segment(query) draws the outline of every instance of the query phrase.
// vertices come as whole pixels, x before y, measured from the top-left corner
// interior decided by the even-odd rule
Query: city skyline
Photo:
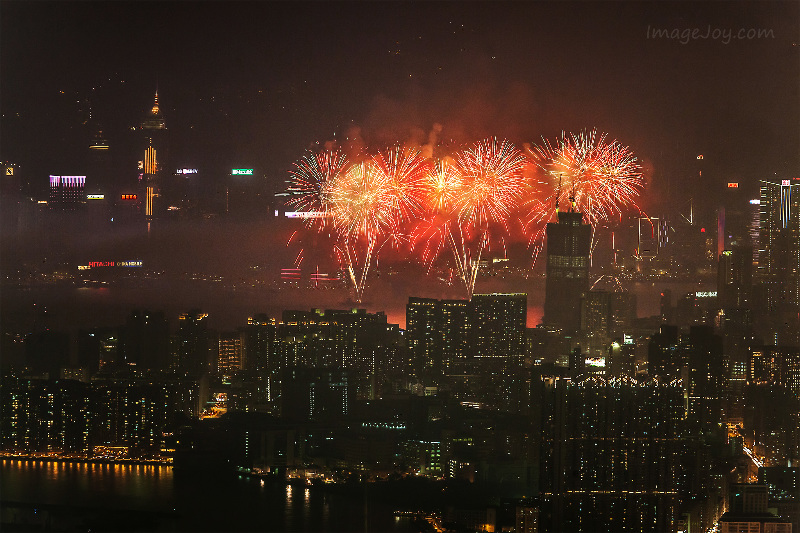
[[[84,529],[454,531],[508,532],[665,531],[672,533],[792,532],[800,526],[800,4],[796,2],[304,1],[0,2],[0,457],[3,528]]]

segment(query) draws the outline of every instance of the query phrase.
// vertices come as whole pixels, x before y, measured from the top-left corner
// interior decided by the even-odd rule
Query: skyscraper
[[[688,452],[684,426],[683,392],[680,385],[659,380],[638,381],[627,378],[606,379],[596,376],[573,379],[535,376],[531,384],[531,405],[535,406],[533,431],[540,435],[540,522],[546,531],[673,531],[677,519],[684,465]]]
[[[527,314],[527,294],[475,294],[471,300],[444,300],[410,297],[406,310],[406,337],[411,359],[412,370],[417,377],[428,377],[479,372],[488,368],[500,369],[520,366],[525,353],[525,333]]]
[[[145,217],[152,218],[156,212],[155,199],[160,195],[160,185],[159,180],[166,156],[167,147],[165,135],[166,125],[158,103],[158,92],[156,91],[153,105],[142,121],[140,128],[143,133],[140,166],[142,173],[140,177],[145,203]]]
[[[406,329],[407,345],[411,354],[411,371],[418,377],[431,373],[442,373],[443,331],[446,327],[442,324],[441,309],[441,302],[435,299],[410,297],[406,309]]]
[[[684,386],[688,394],[688,419],[693,428],[701,430],[706,430],[715,426],[721,421],[722,400],[727,386],[727,379],[724,372],[725,368],[722,337],[714,333],[713,327],[708,326],[691,326],[689,330],[689,335],[682,338],[681,347],[685,352]]]
[[[677,326],[664,325],[660,327],[660,332],[652,335],[648,348],[648,373],[650,377],[657,377],[667,381],[680,378],[682,369],[685,363],[683,354],[679,350],[679,331]]]
[[[471,318],[471,311],[470,302],[466,300],[441,300],[441,319],[443,339],[442,352],[442,365],[444,373],[456,373],[463,372],[465,360],[470,346],[473,324]]]
[[[85,194],[86,176],[59,176],[49,175],[50,187],[48,204],[51,209],[58,209],[73,210],[85,203],[86,198]]]
[[[184,373],[196,378],[209,371],[209,333],[206,319],[209,315],[198,310],[192,310],[179,316],[176,344],[177,365],[179,372]]]
[[[758,278],[766,298],[766,311],[777,311],[787,305],[800,305],[800,181],[787,179],[779,182],[762,181],[760,204],[760,223],[758,272]]]
[[[752,283],[752,249],[747,246],[735,246],[730,249],[723,250],[719,257],[718,276],[717,287],[719,306],[724,309],[740,308],[747,307]]]
[[[572,332],[580,330],[581,310],[581,298],[589,289],[589,264],[592,227],[583,223],[583,214],[570,210],[569,212],[558,212],[558,223],[548,223],[546,231],[547,240],[546,287],[544,311],[544,324],[559,327]]]
[[[503,372],[521,367],[525,356],[525,333],[527,314],[527,294],[502,294],[475,294],[472,299],[473,315],[472,338],[474,339],[471,347],[478,364],[484,370],[488,368]]]
[[[220,333],[218,343],[217,372],[221,375],[230,375],[236,372],[244,369],[245,364],[242,343],[242,333],[237,332],[228,332]]]

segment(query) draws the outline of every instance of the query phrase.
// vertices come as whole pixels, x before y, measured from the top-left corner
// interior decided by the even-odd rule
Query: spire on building
[[[158,90],[156,90],[153,105],[149,113],[145,117],[141,125],[141,129],[146,130],[162,130],[166,129],[164,118],[160,112],[160,108],[158,100]]]

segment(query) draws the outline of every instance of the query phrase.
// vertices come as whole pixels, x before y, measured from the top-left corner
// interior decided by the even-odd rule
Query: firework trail
[[[464,284],[470,299],[473,293],[482,254],[487,250],[495,233],[507,233],[510,213],[516,208],[524,189],[523,169],[525,162],[524,155],[506,140],[487,139],[458,154],[455,162],[449,159],[437,161],[422,181],[426,219],[416,227],[414,241],[423,243],[421,256],[430,267],[446,246],[451,250],[459,277]]]
[[[435,261],[440,255],[446,246],[451,246],[450,237],[455,218],[454,206],[457,198],[463,193],[463,178],[456,162],[450,158],[445,158],[434,162],[420,184],[422,195],[424,215],[412,233],[412,247],[420,247],[422,262],[428,265],[428,273],[432,268]],[[462,273],[459,268],[459,276],[463,278]]]
[[[476,144],[470,149],[459,154],[458,161],[463,179],[461,193],[455,200],[454,207],[457,217],[458,232],[451,232],[451,246],[470,299],[473,293],[482,254],[488,250],[493,236],[497,234],[502,235],[509,233],[509,217],[519,204],[525,189],[523,174],[525,159],[522,153],[507,140],[487,139]]]
[[[390,241],[397,243],[403,239],[405,223],[420,212],[422,198],[419,184],[428,167],[428,162],[414,149],[395,147],[353,166],[346,172],[333,181],[329,190],[327,210],[339,239],[337,247],[354,287],[356,301],[361,302],[368,273],[375,253],[385,244]]]

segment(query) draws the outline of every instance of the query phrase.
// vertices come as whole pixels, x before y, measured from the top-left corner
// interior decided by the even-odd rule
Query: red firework
[[[635,202],[642,188],[641,167],[631,151],[616,141],[606,142],[606,134],[598,135],[595,129],[588,133],[565,135],[555,144],[545,143],[534,151],[538,166],[546,171],[556,189],[551,198],[555,205],[571,204],[572,208],[585,214],[593,226],[608,220],[612,215],[619,214],[626,208],[639,209]]]

